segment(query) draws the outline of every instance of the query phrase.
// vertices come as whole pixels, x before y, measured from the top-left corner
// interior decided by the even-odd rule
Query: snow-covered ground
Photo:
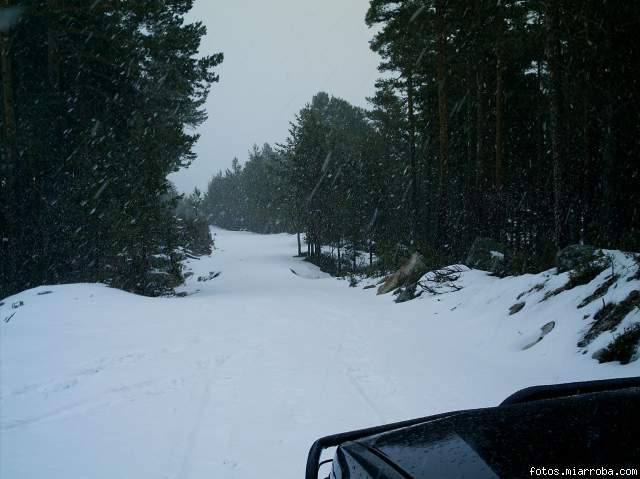
[[[590,354],[612,338],[608,332],[591,344],[587,355],[575,345],[590,324],[582,317],[602,307],[601,299],[579,310],[575,306],[594,289],[594,282],[539,302],[545,292],[564,283],[566,277],[546,274],[497,279],[478,271],[465,272],[459,282],[463,290],[395,305],[392,295],[375,296],[375,289],[352,288],[294,257],[297,238],[287,235],[264,235],[216,230],[216,249],[211,257],[190,262],[194,273],[182,290],[191,294],[183,298],[144,298],[99,285],[81,284],[37,288],[6,299],[0,309],[0,319],[13,317],[0,325],[0,478],[213,478],[302,477],[308,446],[321,435],[456,409],[495,405],[517,389],[536,384],[640,375],[640,360],[627,365],[597,363]],[[606,301],[623,299],[640,281],[622,281],[605,296]],[[522,350],[540,336],[541,326],[555,320],[555,327],[538,345]],[[516,299],[517,295],[548,279],[544,289]],[[507,312],[519,300],[528,304],[512,317]],[[197,277],[220,271],[218,278],[198,282]],[[628,316],[624,324],[639,320],[637,310]]]

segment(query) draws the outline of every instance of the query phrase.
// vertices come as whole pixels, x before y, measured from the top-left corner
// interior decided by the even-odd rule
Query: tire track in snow
[[[196,445],[197,439],[205,412],[210,400],[211,379],[210,372],[210,359],[203,361],[198,361],[197,365],[203,372],[204,387],[196,410],[196,414],[188,434],[183,455],[178,473],[175,479],[185,479],[189,477],[193,455]]]
[[[375,414],[376,418],[376,422],[383,422],[383,417],[380,411],[371,398],[364,390],[358,381],[353,375],[352,370],[347,369],[346,374],[347,378],[359,395],[364,401],[371,411]]]
[[[359,345],[363,338],[361,335],[352,333],[350,337],[346,337],[341,341],[339,349],[343,354],[337,353],[337,355],[344,368],[346,378],[369,409],[373,412],[376,417],[376,422],[382,422],[383,416],[380,410],[376,405],[370,394],[366,392],[359,380],[354,373],[361,370],[353,365],[354,362],[363,363],[367,360]],[[346,319],[352,332],[356,329],[352,315],[346,315]],[[345,348],[345,343],[349,344],[350,348]]]
[[[178,473],[175,477],[177,479],[186,479],[190,477],[194,454],[198,445],[198,437],[212,398],[211,393],[212,383],[217,379],[217,375],[213,374],[211,366],[212,358],[196,361],[196,367],[202,371],[203,388],[192,424],[186,439],[184,450]],[[235,354],[224,355],[216,356],[213,360],[216,369],[221,369]]]
[[[165,380],[144,380],[102,390],[98,394],[94,394],[85,399],[68,403],[42,413],[19,419],[12,419],[5,421],[0,421],[0,430],[9,430],[33,425],[46,421],[55,420],[66,417],[76,416],[116,405],[125,401],[134,400],[126,395],[129,393],[141,391],[148,395],[155,395],[160,394],[166,391],[168,387],[174,389],[179,386],[180,381],[170,378]],[[152,388],[160,384],[160,392],[156,392]],[[69,388],[65,388],[66,391],[77,384],[74,381]],[[61,392],[61,390],[53,392]]]
[[[347,319],[351,333],[342,340],[339,347],[339,359],[343,366],[347,379],[370,410],[375,414],[377,423],[387,422],[397,411],[402,411],[403,408],[399,407],[398,387],[392,376],[375,372],[375,366],[371,359],[371,355],[366,353],[365,350],[374,351],[372,344],[364,345],[366,336],[363,332],[361,326],[353,315],[348,315]]]

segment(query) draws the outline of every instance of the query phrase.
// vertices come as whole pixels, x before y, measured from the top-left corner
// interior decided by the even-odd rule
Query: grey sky
[[[282,142],[287,136],[289,123],[297,112],[319,91],[325,91],[360,106],[366,106],[365,97],[373,95],[379,57],[369,50],[368,43],[373,33],[363,22],[369,0],[197,0],[189,20],[202,20],[207,26],[209,32],[202,45],[202,54],[223,51],[226,59],[218,69],[221,81],[213,86],[207,105],[209,119],[199,130],[202,136],[196,148],[198,158],[191,167],[169,176],[179,190],[189,192],[196,186],[203,189],[213,174],[228,167],[235,155],[243,163],[247,158],[247,152],[253,143],[257,144]]]

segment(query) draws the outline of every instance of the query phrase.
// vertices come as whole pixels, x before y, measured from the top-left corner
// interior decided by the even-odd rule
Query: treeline
[[[405,211],[412,217],[410,229],[419,244],[451,258],[460,258],[476,236],[488,236],[507,244],[523,269],[548,266],[553,253],[567,244],[581,242],[632,250],[640,249],[640,138],[636,133],[640,127],[640,45],[634,33],[639,26],[640,2],[613,2],[605,0],[556,1],[404,1],[372,0],[365,22],[380,28],[370,45],[383,59],[379,69],[389,74],[377,83],[377,93],[372,102],[377,131],[397,145],[399,163],[407,167],[405,183],[411,189]]]
[[[183,17],[192,8],[192,0],[139,1],[129,0],[91,2],[76,0],[33,0],[17,2],[1,1],[0,57],[2,69],[0,201],[0,297],[40,284],[83,281],[98,281],[145,294],[161,294],[182,280],[180,263],[193,230],[204,231],[192,218],[179,218],[176,211],[180,199],[166,179],[166,175],[191,162],[197,136],[187,133],[206,118],[202,107],[212,82],[218,81],[213,69],[222,61],[222,54],[197,59],[197,51],[206,27],[198,23],[186,24]]]
[[[265,144],[260,150],[255,144],[249,153],[249,158],[243,168],[236,157],[232,162],[231,168],[212,177],[208,185],[208,189],[203,198],[203,210],[209,222],[226,229],[237,230],[247,230],[262,233],[273,233],[292,230],[287,199],[290,197],[286,181],[287,165],[281,153],[273,149],[269,144]],[[197,190],[193,193],[197,196],[201,193]]]
[[[366,16],[367,25],[378,27],[370,47],[381,55],[381,76],[368,113],[322,93],[302,109],[291,125],[289,139],[265,160],[253,154],[244,171],[239,165],[212,180],[205,203],[211,205],[212,219],[223,226],[268,231],[279,229],[304,233],[311,255],[320,252],[320,245],[351,245],[390,260],[418,249],[434,264],[463,260],[475,238],[488,237],[507,246],[513,272],[550,267],[556,250],[576,242],[640,251],[640,42],[635,38],[640,16],[640,3],[587,0],[567,2],[535,1],[373,0]],[[232,206],[247,205],[239,214]]]
[[[399,202],[385,195],[386,171],[392,176],[391,165],[382,161],[383,145],[365,111],[327,93],[319,93],[302,109],[293,122],[286,142],[273,148],[266,143],[260,150],[256,145],[249,153],[249,159],[243,167],[235,158],[230,169],[211,178],[204,200],[204,208],[210,222],[224,228],[249,230],[262,233],[283,232],[304,233],[308,254],[316,257],[320,255],[322,244],[339,250],[348,249],[371,250],[374,240],[378,251],[384,242],[396,244],[401,238],[391,233],[396,222],[403,223]],[[298,254],[303,254],[300,237]]]

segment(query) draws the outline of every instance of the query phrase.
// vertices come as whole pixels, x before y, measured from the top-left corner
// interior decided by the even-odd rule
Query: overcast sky
[[[169,176],[179,190],[189,192],[196,186],[204,190],[210,177],[219,170],[227,168],[235,155],[242,162],[247,160],[247,152],[253,143],[257,144],[282,142],[287,136],[289,123],[297,112],[320,90],[361,106],[366,106],[366,97],[373,95],[378,63],[378,56],[370,51],[368,43],[373,33],[363,22],[370,0],[197,0],[189,19],[203,21],[209,30],[200,50],[204,54],[222,51],[225,57],[223,64],[217,68],[221,81],[213,86],[207,105],[209,119],[199,130],[201,138],[196,148],[199,157],[189,168]]]

